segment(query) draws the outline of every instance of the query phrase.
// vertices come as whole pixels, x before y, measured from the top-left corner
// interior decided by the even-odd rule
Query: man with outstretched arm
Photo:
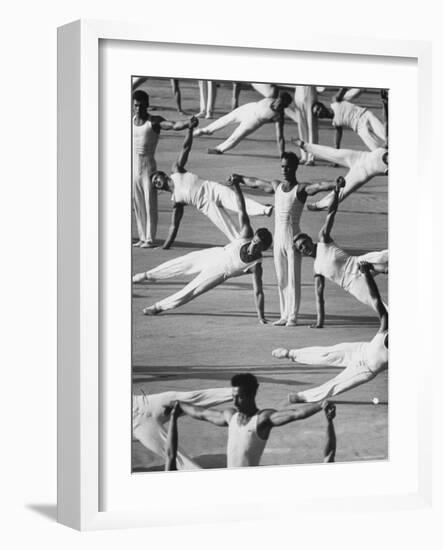
[[[283,410],[267,409],[260,410],[256,403],[256,396],[259,384],[256,377],[250,373],[236,374],[231,379],[234,407],[222,411],[214,409],[194,406],[179,402],[180,409],[186,414],[195,419],[206,421],[221,427],[228,427],[227,458],[227,468],[235,467],[258,466],[272,429],[296,421],[305,419],[317,413],[322,409],[326,411],[330,405],[327,401]]]
[[[300,220],[307,197],[321,191],[334,189],[335,183],[313,184],[299,183],[297,179],[297,171],[299,164],[299,159],[294,152],[285,152],[281,159],[281,169],[283,180],[276,179],[269,181],[237,174],[233,174],[231,178],[251,188],[259,188],[268,193],[275,193],[275,220],[273,253],[278,286],[280,309],[280,318],[273,325],[290,327],[296,326],[301,297],[301,255],[293,246],[293,237],[300,232]]]
[[[199,120],[195,117],[191,117],[180,155],[172,166],[172,172],[170,176],[159,170],[152,175],[152,184],[157,189],[166,191],[172,194],[173,207],[172,218],[167,238],[163,245],[163,249],[169,249],[174,242],[183,216],[185,206],[189,205],[193,206],[203,214],[231,241],[239,238],[239,232],[228,211],[239,213],[238,206],[235,192],[229,187],[213,181],[203,180],[197,175],[187,170],[186,165],[193,145],[193,129],[198,126]],[[247,211],[250,216],[271,216],[273,208],[271,205],[265,205],[246,197],[245,202]]]
[[[333,200],[329,208],[325,222],[319,233],[318,242],[314,243],[311,237],[305,233],[300,233],[294,236],[293,245],[302,255],[314,258],[314,277],[316,297],[317,321],[311,328],[323,328],[325,314],[324,301],[324,283],[326,278],[337,284],[356,298],[376,311],[374,302],[371,296],[366,280],[359,271],[358,263],[364,261],[370,262],[371,269],[374,274],[381,273],[388,274],[388,250],[383,250],[379,252],[370,252],[360,256],[352,256],[337,246],[331,236],[333,226],[338,208],[340,190],[345,186],[345,180],[340,175],[337,179],[333,195]]]
[[[378,313],[380,321],[378,332],[370,342],[363,342],[345,343],[326,347],[318,346],[309,348],[288,350],[284,348],[273,349],[272,355],[279,359],[288,358],[298,363],[346,368],[338,375],[320,386],[288,395],[290,403],[309,402],[317,402],[337,395],[370,381],[381,372],[388,368],[388,312],[380,296],[379,290],[371,273],[371,263],[362,260],[358,266],[367,283],[374,308]]]
[[[143,310],[144,315],[155,315],[181,306],[221,284],[231,278],[251,273],[253,277],[254,296],[258,317],[261,324],[267,324],[264,314],[264,296],[262,278],[262,252],[268,249],[272,243],[272,234],[265,228],[261,228],[254,232],[251,225],[246,209],[245,201],[239,183],[234,181],[232,185],[236,194],[239,213],[239,238],[224,247],[216,247],[192,252],[186,255],[169,261],[149,271],[136,274],[133,278],[133,283],[150,282],[167,279],[175,276],[197,274],[197,276],[180,291]]]

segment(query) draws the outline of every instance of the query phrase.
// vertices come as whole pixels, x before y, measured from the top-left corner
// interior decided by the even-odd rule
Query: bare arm
[[[188,123],[187,121],[188,129],[183,143],[181,152],[173,167],[173,172],[184,172],[187,161],[192,147],[193,141],[193,129],[198,126],[199,120],[195,117],[191,117]]]
[[[334,140],[334,145],[336,149],[340,149],[343,132],[343,128],[341,126],[337,126],[336,129]]]
[[[276,135],[277,143],[279,151],[281,157],[285,151],[284,125],[284,115],[282,114],[279,119],[276,123]]]
[[[320,192],[326,191],[330,191],[334,189],[336,184],[335,182],[319,182],[317,183],[309,184],[305,186],[305,191],[308,196],[312,196]]]
[[[164,243],[162,249],[169,249],[173,243],[176,237],[183,214],[184,210],[184,205],[181,203],[175,203],[173,209],[171,223],[166,241]]]
[[[367,283],[369,288],[371,298],[373,301],[380,319],[380,323],[379,332],[385,332],[388,328],[388,313],[380,295],[379,290],[375,281],[371,273],[371,269],[372,265],[368,262],[360,262],[359,266],[361,271],[365,277]]]
[[[190,416],[195,419],[209,422],[215,425],[223,427],[229,425],[229,415],[232,416],[232,410],[223,411],[219,411],[215,409],[206,408],[195,406],[180,402],[179,405],[184,414]]]
[[[335,462],[336,446],[336,435],[333,420],[336,414],[336,409],[335,404],[329,403],[324,410],[327,421],[326,442],[324,452],[324,462]]]
[[[315,324],[311,325],[311,328],[323,328],[324,324],[325,313],[324,300],[324,291],[325,279],[323,275],[315,274],[314,278],[316,303],[317,319]]]
[[[238,182],[243,184],[247,186],[247,187],[261,189],[267,193],[271,194],[275,192],[276,188],[280,182],[273,181],[263,180],[259,178],[237,174],[232,174],[228,180],[231,184],[233,182],[234,178],[238,180]]]
[[[178,437],[177,421],[180,413],[180,408],[177,403],[175,403],[171,413],[167,436],[166,445],[166,456],[165,471],[170,471],[177,470],[176,457],[177,459]]]
[[[262,280],[262,274],[263,272],[262,265],[263,264],[259,263],[255,265],[253,273],[253,286],[256,309],[259,321],[262,324],[266,324],[267,320],[265,319],[264,306],[264,296]]]
[[[267,420],[271,427],[277,427],[282,426],[291,422],[305,419],[319,412],[322,408],[322,403],[309,403],[307,404],[299,404],[292,408],[271,412],[267,419]]]
[[[251,225],[249,217],[247,213],[246,208],[244,197],[239,183],[237,179],[234,179],[231,184],[236,194],[237,203],[239,212],[239,224],[240,228],[239,233],[241,238],[252,238],[254,233]]]
[[[321,229],[319,233],[319,241],[322,242],[327,243],[331,241],[330,234],[335,220],[335,216],[338,209],[339,199],[339,195],[340,191],[345,185],[345,181],[343,177],[339,176],[335,184],[334,190],[334,194],[332,202],[329,207],[327,216],[324,224]]]
[[[346,93],[349,89],[349,87],[343,87],[341,88],[340,88],[336,95],[332,98],[331,103],[336,102],[340,102],[343,100]]]

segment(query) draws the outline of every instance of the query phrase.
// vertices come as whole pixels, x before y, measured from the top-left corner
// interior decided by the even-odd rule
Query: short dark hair
[[[149,95],[145,92],[141,90],[136,90],[132,95],[132,100],[134,101],[138,101],[143,104],[145,104],[149,107]]]
[[[284,91],[280,91],[279,94],[279,98],[284,101],[287,102],[288,106],[291,102],[292,104],[292,97],[288,92]]]
[[[312,241],[312,238],[307,234],[302,232],[298,232],[293,238],[293,244],[295,244],[298,240],[303,239],[308,239]]]
[[[151,183],[153,182],[155,177],[157,176],[161,176],[167,178],[168,178],[168,175],[163,171],[158,170],[154,172],[153,172],[151,176]]]
[[[299,165],[299,158],[295,152],[285,152],[281,154],[281,159],[285,159],[287,160],[297,169]]]
[[[312,113],[314,113],[314,109],[317,107],[321,107],[324,108],[324,104],[321,102],[317,101],[313,103],[311,109]]]
[[[242,373],[234,375],[231,379],[231,383],[232,387],[241,387],[247,395],[255,396],[259,385],[257,378],[253,374],[249,373]]]
[[[272,245],[273,238],[271,232],[266,228],[261,228],[257,229],[256,234],[260,239],[263,245],[263,249],[266,250]]]

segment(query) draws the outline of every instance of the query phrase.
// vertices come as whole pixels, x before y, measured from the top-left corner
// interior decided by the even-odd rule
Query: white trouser
[[[239,233],[233,221],[225,209],[238,213],[239,211],[235,192],[230,188],[215,182],[206,182],[204,185],[204,193],[201,204],[198,209],[210,219],[227,237],[231,242],[239,237]],[[245,204],[248,215],[253,216],[265,215],[267,207],[245,196]]]
[[[201,272],[209,265],[215,262],[223,251],[223,247],[211,247],[211,248],[195,251],[179,257],[169,260],[150,270],[145,273],[146,280],[152,282],[168,279],[181,276],[195,275]]]
[[[294,100],[299,116],[298,125],[299,133],[299,137],[305,142],[314,144],[318,143],[318,120],[312,113],[312,104],[317,101],[317,92],[315,86],[297,86],[295,90]],[[307,153],[301,150],[301,160],[313,161],[315,156],[311,153]]]
[[[156,163],[154,157],[150,157],[146,155],[141,155],[134,153],[133,158],[133,203],[139,240],[145,242],[154,242],[156,236],[158,217],[157,194],[157,190],[151,183],[151,175],[156,169]]]
[[[274,263],[276,271],[280,306],[280,316],[287,321],[296,321],[300,305],[301,289],[301,254],[294,250],[292,246],[292,241],[289,243],[280,243],[277,236],[274,242]]]
[[[360,117],[357,128],[357,133],[369,149],[372,151],[378,148],[386,146],[386,132],[383,123],[370,111],[368,110]]]
[[[332,346],[315,346],[298,349],[292,349],[289,351],[290,357],[294,362],[312,365],[318,365],[340,367],[345,367],[349,364],[356,354],[360,352],[363,346],[368,345],[363,342],[355,342],[353,343],[342,343]]]
[[[368,306],[376,312],[377,310],[374,299],[372,298],[369,286],[364,275],[357,271],[358,267],[357,266],[362,260],[370,263],[384,265],[386,269],[388,269],[389,255],[389,250],[383,250],[379,251],[370,252],[360,256],[351,257],[351,261],[355,265],[354,269],[355,275],[345,284],[343,288],[361,302]],[[375,277],[378,273],[374,271],[373,276]],[[387,304],[384,304],[386,309],[388,310]]]
[[[376,175],[378,175],[378,172],[371,172],[366,168],[368,157],[373,153],[343,149],[336,149],[331,147],[309,143],[305,143],[304,147],[308,153],[312,154],[315,158],[320,158],[335,164],[337,164],[350,169],[345,176],[346,186],[340,190],[339,199],[340,203],[350,194],[354,192]],[[328,194],[320,200],[314,203],[315,207],[319,209],[327,209],[331,204],[333,197],[333,192]]]
[[[267,98],[277,98],[279,92],[278,87],[273,84],[261,83],[251,83],[252,87],[264,97]],[[298,110],[290,106],[285,108],[285,115],[292,119],[295,123],[299,124],[300,120]]]
[[[216,406],[232,400],[232,388],[217,388],[198,391],[180,392],[171,391],[152,395],[133,395],[133,436],[143,444],[148,450],[164,459],[166,450],[167,432],[165,425],[171,416],[165,412],[165,407],[172,407],[176,401],[179,401],[197,406],[208,407]],[[179,446],[177,454],[177,469],[198,469],[200,468]]]
[[[216,97],[217,90],[215,81],[198,80],[200,96],[200,113],[204,114],[208,117],[212,115],[214,108]]]
[[[364,90],[364,88],[350,88],[345,94],[343,97],[343,100],[351,102],[353,100],[360,96],[361,94]]]

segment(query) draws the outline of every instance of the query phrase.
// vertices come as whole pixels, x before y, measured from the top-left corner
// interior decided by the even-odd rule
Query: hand
[[[323,328],[323,324],[321,323],[315,323],[311,325],[310,324],[310,328],[319,329]]]
[[[338,192],[340,189],[345,187],[346,183],[345,178],[342,176],[338,176],[336,180],[336,191]]]
[[[171,413],[172,415],[175,419],[179,417],[182,411],[180,405],[178,401],[176,401],[173,406],[172,409]]]
[[[189,128],[192,129],[196,128],[199,124],[199,121],[197,117],[193,116],[191,116],[189,120]]]
[[[263,317],[264,318],[259,318],[259,323],[263,325],[268,324],[268,323],[267,319]]]
[[[272,351],[272,356],[278,359],[282,359],[290,357],[289,356],[289,350],[285,348],[277,348]]]
[[[303,150],[304,150],[305,142],[299,138],[297,138],[293,140],[293,143],[298,147]]]
[[[368,273],[371,269],[372,268],[372,264],[370,262],[364,261],[360,261],[358,265],[359,267],[360,272],[364,274],[364,273]]]
[[[239,184],[243,182],[243,176],[242,176],[239,174],[233,173],[228,179],[227,181],[229,185],[235,185]]]
[[[332,421],[335,418],[336,414],[336,406],[335,404],[328,401],[325,401],[322,405],[325,415],[328,421]]]

